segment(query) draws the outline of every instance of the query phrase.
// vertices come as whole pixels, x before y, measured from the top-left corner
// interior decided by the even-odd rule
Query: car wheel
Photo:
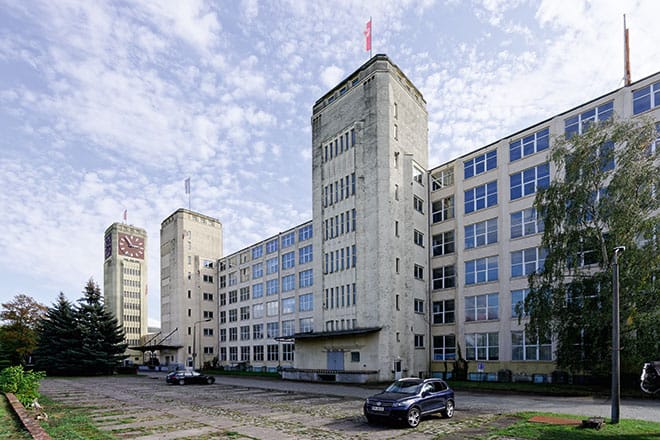
[[[421,416],[420,410],[416,407],[413,407],[408,410],[406,418],[406,422],[409,427],[414,428],[418,426],[420,422]]]
[[[207,380],[207,384],[213,384],[215,381],[216,380],[212,377],[208,377]]]
[[[368,424],[374,424],[376,421],[376,419],[372,416],[368,414],[365,413],[365,417],[366,419]]]
[[[445,409],[441,411],[442,416],[446,418],[452,418],[454,414],[454,410],[455,408],[453,400],[448,400],[446,403]]]
[[[179,385],[183,385],[185,384],[185,380],[183,379],[179,379],[178,382]]]

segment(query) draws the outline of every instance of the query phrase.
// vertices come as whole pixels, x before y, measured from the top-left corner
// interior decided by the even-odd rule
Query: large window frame
[[[498,196],[497,181],[496,180],[468,189],[464,191],[464,213],[467,214],[495,206],[498,202]]]
[[[536,193],[539,189],[548,187],[550,183],[550,168],[549,161],[536,166],[528,168],[519,172],[510,175],[510,200],[516,200]]]
[[[453,333],[449,335],[433,335],[433,360],[436,361],[456,360],[456,337]]]
[[[464,178],[465,180],[484,173],[493,169],[497,168],[497,150],[495,149],[464,161]]]
[[[438,223],[446,221],[455,218],[455,199],[453,195],[452,195],[433,202],[432,203],[432,223]]]
[[[455,234],[453,230],[439,233],[432,236],[432,256],[439,256],[444,255],[451,254],[455,252]]]
[[[533,273],[540,272],[543,270],[545,259],[548,253],[545,248],[541,248],[533,247],[511,252],[511,278],[528,276]]]
[[[511,163],[515,161],[549,148],[549,128],[545,128],[534,133],[514,141],[509,144],[509,159]]]
[[[456,271],[454,265],[449,265],[441,267],[432,268],[432,286],[433,290],[447,289],[456,287]]]
[[[512,361],[552,361],[552,347],[550,338],[546,337],[529,338],[526,331],[511,331]]]
[[[451,324],[455,323],[455,299],[448,299],[447,300],[435,301],[432,304],[432,324]]]
[[[466,352],[466,360],[484,360],[486,361],[499,360],[499,334],[496,332],[489,332],[487,333],[469,333],[465,334]]]
[[[522,237],[538,234],[544,232],[544,226],[543,217],[539,215],[534,207],[514,212],[510,214],[510,236],[512,239]]]
[[[485,283],[497,281],[499,277],[498,258],[497,256],[490,256],[477,259],[471,260],[465,262],[465,285],[469,285]]]
[[[469,296],[465,297],[465,322],[486,321],[495,320],[499,319],[499,293],[490,293],[488,294]]]
[[[490,245],[498,242],[498,228],[497,217],[483,221],[464,226],[464,243],[465,249],[470,249]]]

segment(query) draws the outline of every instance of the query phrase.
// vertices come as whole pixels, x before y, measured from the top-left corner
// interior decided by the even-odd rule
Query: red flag
[[[371,17],[370,19],[366,24],[366,28],[364,32],[364,33],[366,40],[366,51],[371,51],[371,45],[372,35],[371,31],[372,27],[372,22]]]

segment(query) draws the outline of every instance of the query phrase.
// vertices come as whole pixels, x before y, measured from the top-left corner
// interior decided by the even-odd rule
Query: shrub
[[[25,372],[22,366],[14,366],[3,369],[0,373],[0,388],[3,392],[15,394],[18,400],[26,407],[30,407],[39,396],[38,390],[41,379],[45,378],[45,373],[32,371]]]

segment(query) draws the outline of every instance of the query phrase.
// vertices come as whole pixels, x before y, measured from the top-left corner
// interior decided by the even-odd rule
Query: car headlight
[[[408,401],[396,401],[398,402],[394,402],[392,406],[395,407],[402,407],[407,406]]]

